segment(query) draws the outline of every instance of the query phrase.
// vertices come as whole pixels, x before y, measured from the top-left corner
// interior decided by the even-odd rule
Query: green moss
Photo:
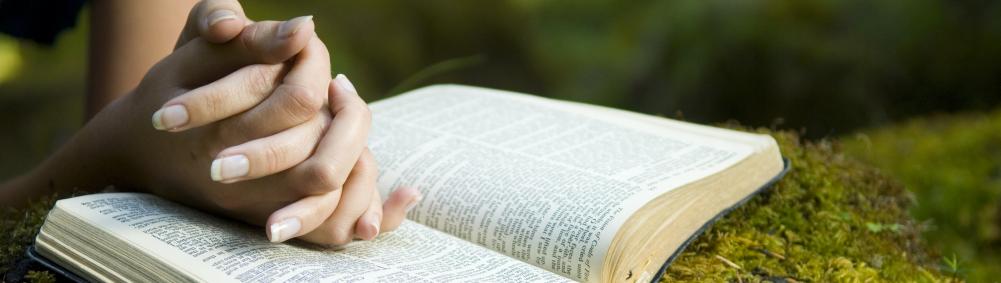
[[[35,283],[51,283],[56,282],[56,278],[50,273],[46,271],[37,271],[31,270],[33,271],[29,271],[25,277],[29,281]]]
[[[912,212],[916,219],[928,223],[930,228],[924,235],[930,244],[950,257],[955,253],[958,263],[958,273],[964,273],[971,282],[993,282],[1001,277],[1001,220],[1001,110],[994,113],[974,113],[947,116],[943,115],[912,120],[893,127],[869,131],[854,138],[846,139],[845,151],[880,168],[906,185],[915,194],[916,204]]]
[[[833,141],[803,142],[794,133],[760,130],[773,135],[778,140],[784,156],[792,160],[792,170],[775,186],[724,217],[695,241],[668,270],[663,281],[734,282],[782,281],[805,281],[824,282],[841,281],[862,282],[881,281],[904,282],[933,282],[950,280],[938,271],[937,260],[925,250],[920,237],[921,226],[908,215],[907,210],[912,205],[910,196],[903,186],[880,174],[876,170],[844,157]]]
[[[787,176],[773,187],[726,216],[696,240],[668,270],[664,280],[714,282],[795,281],[948,281],[950,277],[939,272],[939,257],[930,256],[920,240],[920,226],[906,213],[912,201],[904,188],[870,168],[845,158],[832,142],[803,143],[794,133],[763,131],[777,137],[785,157],[792,160],[794,166]],[[12,262],[23,254],[25,245],[29,244],[53,199],[47,199],[31,205],[29,210],[16,212],[8,211],[0,221],[0,229],[4,230],[0,270],[5,271]]]
[[[0,274],[6,274],[18,260],[24,257],[26,252],[26,248],[32,243],[37,232],[44,220],[49,208],[54,204],[56,197],[50,196],[36,201],[30,204],[24,209],[0,209],[0,251]],[[35,272],[29,280],[33,281],[37,278],[42,279],[47,273],[45,272]]]

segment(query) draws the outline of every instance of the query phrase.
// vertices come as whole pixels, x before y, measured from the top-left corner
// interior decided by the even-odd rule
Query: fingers
[[[268,237],[271,242],[282,242],[287,240],[313,231],[324,222],[333,211],[337,207],[341,197],[341,191],[332,191],[327,193],[319,195],[306,197],[274,212],[268,219],[266,223],[266,232]]]
[[[275,64],[288,60],[301,51],[315,35],[313,31],[314,27],[311,16],[305,16],[282,22],[258,22],[245,27],[238,37],[223,44],[213,44],[201,38],[195,38],[181,46],[151,69],[148,75],[160,76],[183,86],[200,86],[216,80],[241,67],[253,64]]]
[[[356,223],[354,229],[356,238],[364,240],[373,240],[380,232],[383,214],[382,209],[382,200],[377,190],[372,190],[373,195],[370,202],[369,206]]]
[[[342,75],[338,75],[329,86],[330,107],[334,117],[329,127],[317,147],[313,156],[295,168],[290,173],[295,179],[304,181],[299,187],[316,194],[340,188],[347,178],[366,145],[371,116],[367,106],[362,99],[358,96],[350,82]]]
[[[399,188],[390,194],[387,201],[383,204],[375,187],[378,174],[374,160],[367,149],[363,154],[344,189],[304,198],[275,212],[268,218],[266,226],[269,239],[273,242],[280,242],[296,237],[314,243],[326,245],[342,245],[351,241],[353,236],[365,240],[372,240],[379,234],[395,230],[403,221],[407,213],[421,201],[422,197],[419,190],[407,187]],[[364,195],[369,194],[366,205]]]
[[[220,122],[220,128],[226,140],[247,140],[269,135],[305,122],[317,116],[318,113],[327,113],[320,111],[326,102],[326,97],[301,86],[284,84],[277,87],[273,93],[260,104],[241,114]],[[311,141],[314,145],[318,140]]]
[[[174,132],[181,131],[222,120],[219,126],[219,144],[244,143],[221,151],[212,165],[212,180],[229,183],[261,177],[283,171],[307,159],[326,127],[331,115],[328,111],[319,111],[327,98],[298,85],[284,84],[277,88],[274,95],[267,96],[274,83],[274,79],[281,77],[281,65],[253,65],[244,68],[214,83],[197,89],[168,101],[163,108],[155,112],[152,119],[155,128]],[[247,108],[254,108],[247,113],[228,119],[226,118],[245,112]],[[268,102],[255,107],[266,96]],[[309,191],[312,192],[325,192],[331,189]],[[310,125],[304,124],[312,120]]]
[[[196,4],[189,13],[186,24],[175,46],[176,49],[195,38],[200,37],[211,43],[224,43],[236,37],[243,29],[245,25],[250,23],[245,14],[239,2],[235,0],[203,0]]]
[[[227,136],[231,136],[238,139],[247,140],[272,134],[279,131],[302,123],[312,118],[319,112],[328,113],[330,111],[319,111],[328,100],[327,88],[331,79],[329,73],[330,65],[329,57],[326,48],[318,38],[314,37],[296,58],[294,63],[288,73],[274,92],[259,105],[240,115],[225,121],[221,124],[221,128],[228,132]]]
[[[215,122],[245,111],[253,107],[266,98],[282,76],[284,65],[253,65],[242,68],[213,83],[198,88],[167,101],[162,108],[153,114],[153,124],[155,129],[177,132]],[[317,102],[307,101],[303,103],[316,103],[317,108],[323,100],[304,97],[300,99],[311,99]]]
[[[302,239],[316,243],[331,245],[342,245],[351,241],[355,233],[354,228],[360,217],[369,207],[374,193],[378,174],[374,159],[367,151],[360,157],[341,191],[341,199],[333,213],[314,231],[304,235]]]
[[[300,86],[316,92],[316,94],[326,97],[328,94],[328,87],[331,83],[330,68],[330,57],[326,46],[318,37],[314,36],[309,39],[306,45],[296,56],[294,66],[283,80],[283,84]],[[349,81],[345,81],[357,98],[357,94]]]
[[[314,141],[318,140],[323,130],[324,117],[319,116],[310,121],[270,136],[250,141],[221,151],[211,165],[211,178],[215,181],[225,183],[232,183],[262,177],[283,171],[296,165],[307,159],[313,151]]]
[[[422,196],[419,190],[409,187],[402,187],[392,192],[383,206],[383,216],[380,229],[383,233],[393,231],[402,223],[405,218],[407,213],[411,210],[422,200]]]

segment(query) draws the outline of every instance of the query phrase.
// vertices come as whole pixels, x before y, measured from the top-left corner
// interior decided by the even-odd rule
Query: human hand
[[[268,235],[276,242],[297,236],[309,241],[326,244],[344,244],[353,237],[368,239],[396,227],[402,219],[408,205],[419,197],[415,189],[398,190],[387,202],[383,219],[382,203],[374,188],[376,173],[374,162],[364,148],[369,119],[367,108],[347,79],[342,76],[330,84],[328,56],[322,42],[312,35],[312,22],[305,17],[282,23],[264,22],[247,25],[237,2],[228,1],[204,1],[194,9],[174,53],[153,68],[133,94],[123,99],[92,124],[98,125],[112,117],[153,112],[152,105],[163,103],[153,118],[157,127],[175,133],[167,136],[132,125],[119,129],[122,137],[142,137],[140,149],[130,142],[122,144],[127,153],[116,159],[137,169],[128,179],[154,193],[259,225],[270,212]],[[297,55],[291,64],[249,65],[254,62],[279,63],[293,56]],[[214,183],[203,178],[209,170],[214,180],[224,183],[240,182],[239,186]],[[230,19],[219,20],[220,10],[235,11]],[[331,111],[319,111],[329,94]],[[197,26],[200,37],[192,37],[192,26]],[[130,156],[146,156],[141,160],[131,160]],[[209,157],[215,157],[207,171]]]

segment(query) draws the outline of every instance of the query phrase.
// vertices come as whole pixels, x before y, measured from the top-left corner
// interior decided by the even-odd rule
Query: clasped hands
[[[256,225],[263,225],[270,240],[278,242],[294,238],[325,245],[341,245],[356,239],[369,240],[400,225],[408,209],[421,198],[419,192],[411,188],[396,189],[384,204],[376,188],[377,167],[366,143],[371,118],[369,110],[347,77],[341,74],[331,79],[329,54],[325,44],[315,35],[312,17],[299,17],[283,22],[269,21],[253,22],[247,18],[237,1],[205,0],[194,7],[173,52],[150,70],[134,91],[105,108],[73,138],[112,153],[101,155],[103,164],[109,164],[113,182]]]

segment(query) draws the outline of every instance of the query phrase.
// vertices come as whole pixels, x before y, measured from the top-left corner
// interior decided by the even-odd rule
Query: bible
[[[144,193],[100,193],[59,200],[49,214],[36,239],[34,250],[47,261],[89,281],[178,281],[241,282],[301,281],[370,282],[593,282],[654,282],[686,245],[716,219],[781,177],[788,168],[773,137],[694,124],[631,112],[504,91],[457,85],[438,85],[419,89],[370,104],[374,119],[368,143],[379,165],[378,189],[384,197],[400,185],[418,188],[424,196],[400,227],[371,241],[357,241],[334,250],[300,242],[270,243],[259,228],[214,216]]]

